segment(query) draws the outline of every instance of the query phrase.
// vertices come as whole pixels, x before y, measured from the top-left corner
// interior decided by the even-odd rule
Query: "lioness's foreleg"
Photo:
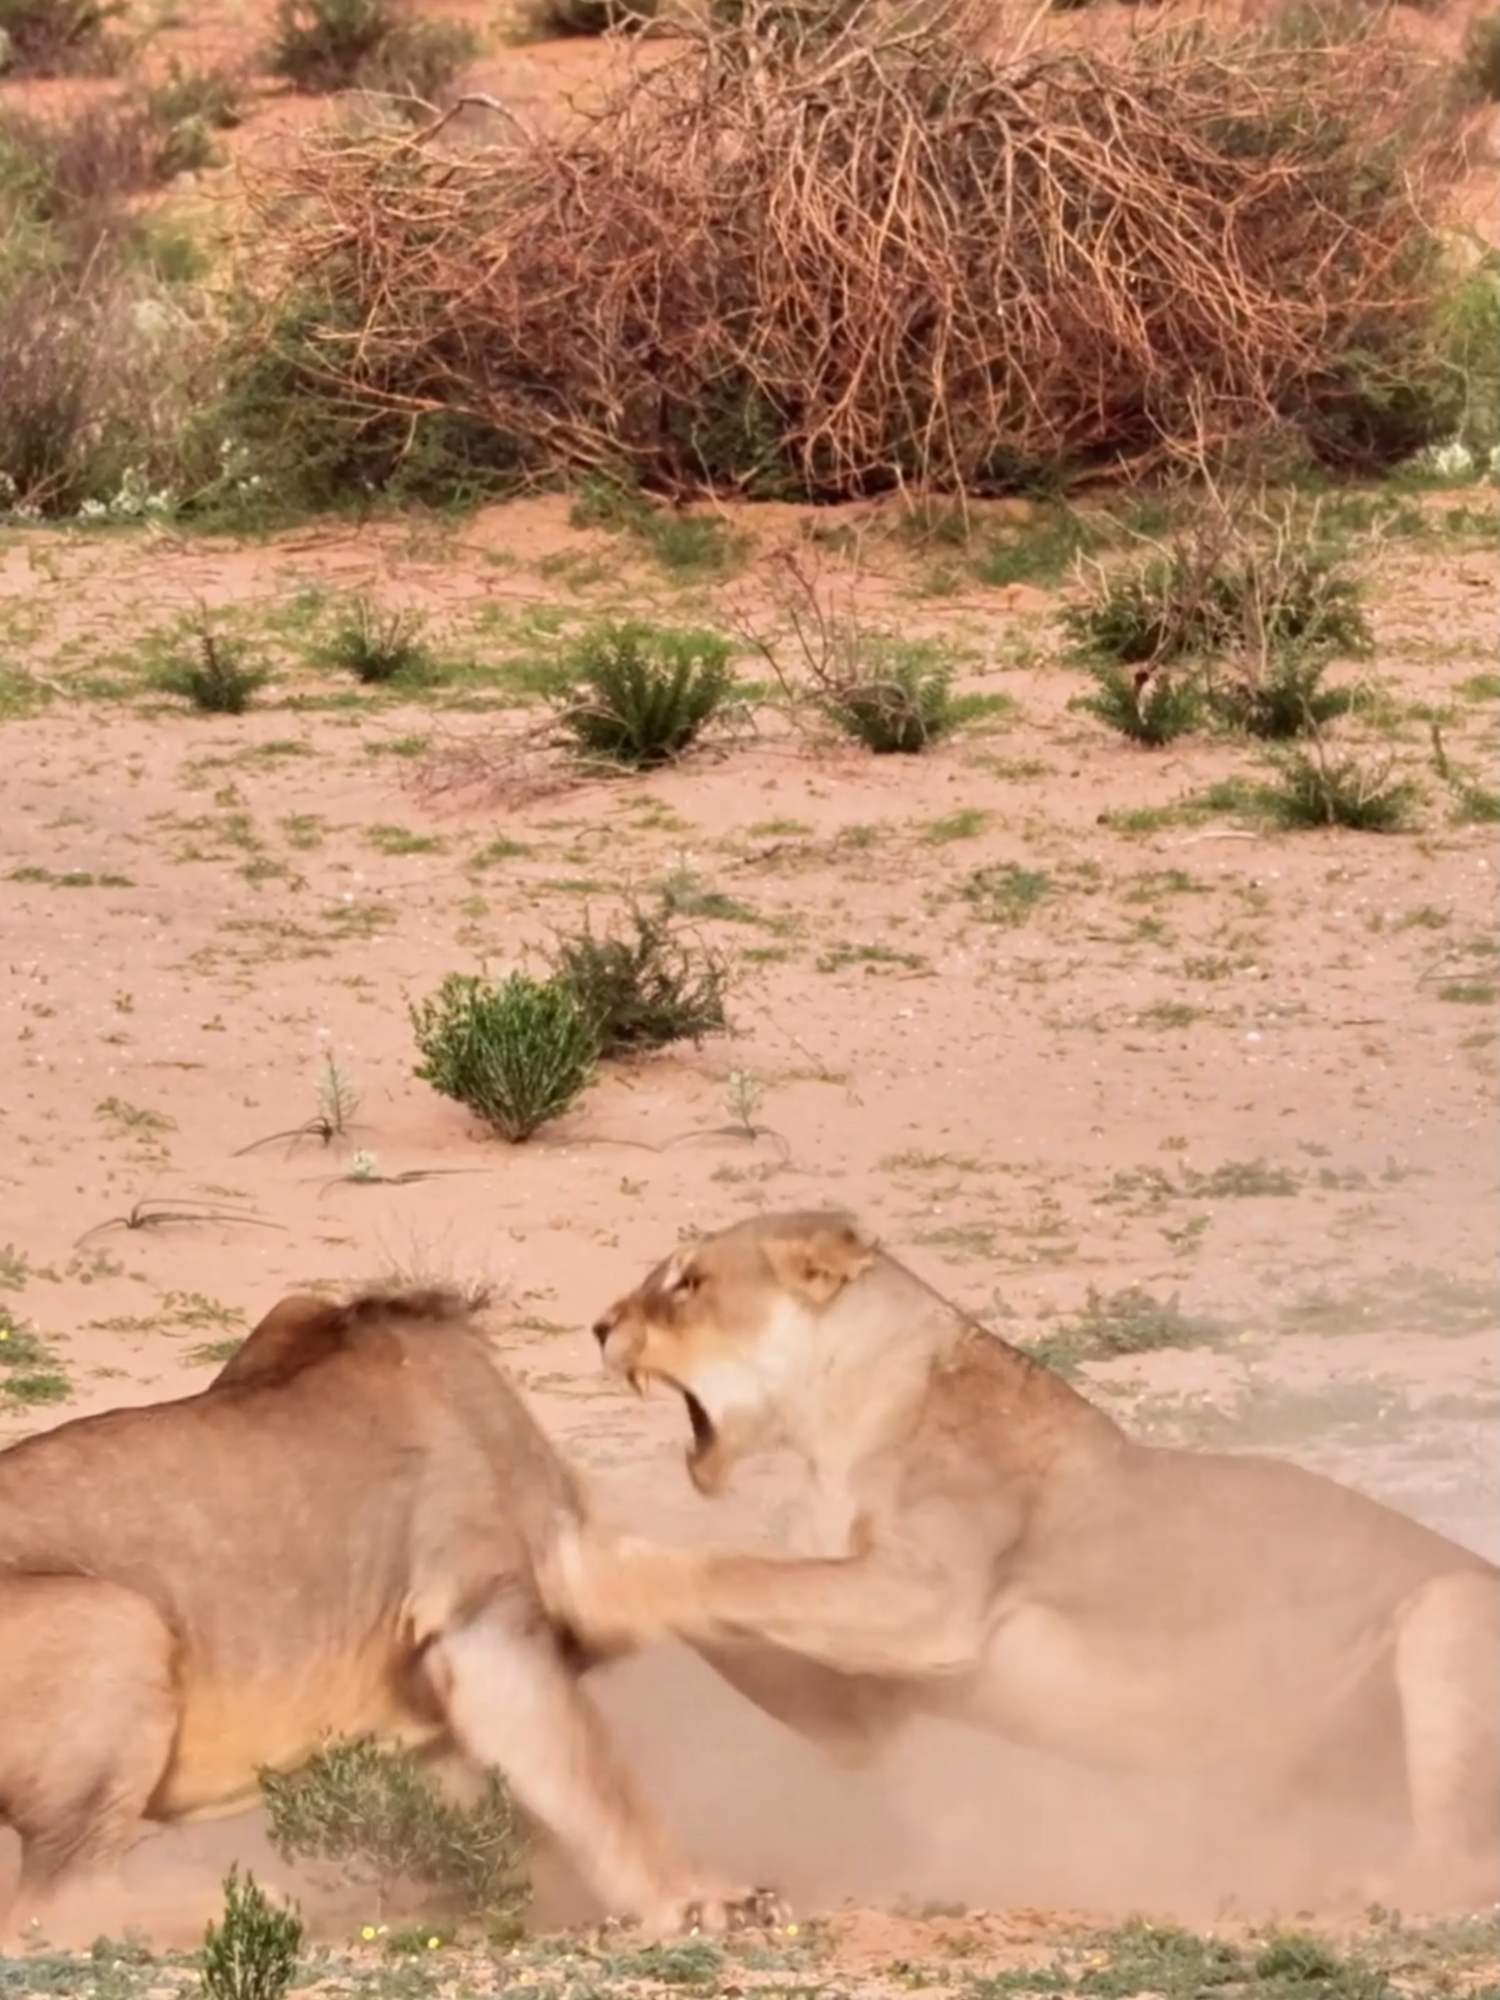
[[[570,1525],[560,1532],[543,1565],[542,1585],[550,1610],[593,1642],[642,1645],[678,1638],[693,1645],[759,1640],[855,1676],[899,1679],[970,1672],[980,1657],[983,1634],[979,1603],[961,1584],[919,1563],[867,1552],[838,1559],[781,1559],[740,1553],[677,1549]]]
[[[453,1733],[468,1756],[501,1772],[522,1806],[559,1839],[613,1914],[634,1916],[654,1932],[722,1928],[770,1902],[747,1892],[737,1893],[689,1863],[638,1793],[599,1714],[532,1613],[512,1599],[498,1595],[466,1621],[439,1635],[429,1657],[429,1671]]]
[[[1480,1572],[1459,1572],[1430,1581],[1402,1608],[1396,1641],[1395,1676],[1400,1697],[1413,1825],[1412,1867],[1417,1891],[1454,1904],[1491,1903],[1500,1892],[1500,1592],[1500,1579]]]
[[[150,1603],[118,1585],[89,1578],[0,1575],[0,1815],[22,1838],[22,1870],[8,1928],[19,1935],[33,1934],[58,1907],[65,1890],[85,1890],[85,1875],[115,1863],[143,1818],[171,1758],[178,1722],[171,1633]]]

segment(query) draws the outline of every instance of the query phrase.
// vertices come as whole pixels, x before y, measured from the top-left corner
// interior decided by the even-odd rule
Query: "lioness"
[[[558,1837],[610,1909],[662,1930],[726,1922],[740,1899],[687,1861],[642,1801],[577,1678],[588,1659],[564,1623],[548,1618],[536,1590],[535,1563],[561,1518],[585,1519],[582,1491],[492,1357],[480,1320],[461,1298],[431,1289],[334,1305],[306,1295],[283,1299],[201,1394],[82,1418],[0,1451],[0,1816],[23,1840],[22,1878],[11,1922],[22,1932],[70,1890],[86,1909],[90,1872],[116,1861],[141,1824],[232,1813],[256,1801],[259,1768],[295,1769],[330,1735],[371,1736],[432,1748],[502,1772],[519,1802]]]
[[[1334,1796],[1373,1806],[1394,1782],[1411,1834],[1402,1883],[1421,1897],[1492,1901],[1500,1884],[1500,1569],[1428,1529],[1335,1482],[1278,1460],[1138,1445],[1066,1382],[950,1305],[841,1213],[788,1213],[745,1221],[670,1255],[594,1326],[607,1365],[637,1387],[655,1377],[683,1395],[692,1431],[687,1470],[703,1495],[718,1493],[737,1461],[779,1447],[801,1455],[821,1509],[823,1552],[817,1559],[658,1547],[580,1523],[563,1531],[543,1562],[542,1590],[554,1613],[594,1644],[767,1639],[848,1678],[838,1748],[871,1751],[914,1711],[935,1712],[1098,1767],[1201,1774],[1239,1806]]]

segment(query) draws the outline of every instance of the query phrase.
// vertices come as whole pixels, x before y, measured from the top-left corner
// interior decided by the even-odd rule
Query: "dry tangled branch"
[[[906,484],[966,494],[1207,455],[1276,427],[1301,430],[1328,459],[1394,458],[1424,441],[1442,385],[1421,370],[1441,260],[1426,201],[1448,155],[1426,114],[1419,60],[1381,31],[1151,29],[1115,52],[1066,45],[988,54],[964,8],[897,26],[868,11],[818,37],[756,0],[741,22],[689,34],[662,59],[637,65],[597,112],[572,131],[456,151],[444,131],[324,139],[257,192],[280,283],[257,353],[341,427],[341,449],[375,468],[440,432],[515,470],[590,471],[677,496],[708,490],[844,498]]]

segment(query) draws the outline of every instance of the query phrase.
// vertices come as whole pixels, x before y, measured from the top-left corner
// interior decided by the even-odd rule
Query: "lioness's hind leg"
[[[65,1877],[115,1861],[142,1819],[171,1757],[178,1722],[171,1633],[147,1601],[114,1584],[88,1578],[12,1576],[0,1578],[0,1815],[22,1838],[22,1870],[10,1927],[32,1927],[54,1906]]]
[[[748,1902],[688,1863],[636,1789],[598,1712],[562,1660],[549,1632],[521,1607],[501,1598],[435,1643],[430,1660],[431,1679],[447,1711],[449,1726],[468,1756],[499,1771],[522,1806],[555,1835],[614,1915],[635,1916],[651,1931],[672,1932],[697,1923],[707,1930],[733,1922],[737,1905]]]
[[[1395,1673],[1400,1699],[1413,1825],[1413,1864],[1419,1890],[1451,1903],[1494,1902],[1500,1888],[1500,1578],[1477,1571],[1456,1573],[1430,1581],[1402,1610],[1396,1644]]]

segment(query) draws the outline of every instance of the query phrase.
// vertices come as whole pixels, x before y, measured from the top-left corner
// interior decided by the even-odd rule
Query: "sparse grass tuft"
[[[237,715],[244,713],[269,677],[265,670],[248,663],[244,646],[205,629],[196,636],[196,653],[185,655],[168,663],[156,676],[155,685],[163,691],[178,696],[202,713]]]
[[[1050,1328],[1025,1351],[1059,1373],[1069,1374],[1084,1362],[1108,1360],[1136,1354],[1211,1344],[1224,1330],[1217,1321],[1184,1314],[1177,1294],[1162,1302],[1137,1285],[1105,1295],[1090,1286],[1083,1312]]]
[[[393,682],[415,685],[432,679],[435,664],[432,652],[424,637],[425,621],[417,612],[402,608],[384,614],[369,596],[359,595],[350,602],[321,651],[329,665],[351,674],[364,685],[381,685]]]
[[[984,920],[1012,927],[1023,923],[1035,907],[1051,892],[1052,882],[1046,873],[1009,862],[986,865],[972,872],[964,883],[963,894]]]
[[[1286,751],[1274,760],[1275,779],[1260,789],[1259,800],[1279,823],[1289,828],[1338,827],[1371,832],[1394,832],[1408,825],[1421,794],[1415,782],[1399,777],[1389,757],[1372,764],[1353,752],[1333,753],[1315,738],[1311,748]]]
[[[469,975],[448,974],[435,995],[411,1007],[411,1017],[422,1061],[415,1074],[443,1095],[462,1103],[509,1143],[522,1143],[544,1124],[566,1113],[593,1077],[600,1047],[593,1022],[571,990],[556,980],[536,981],[517,971],[500,984]]]
[[[528,1895],[526,1840],[516,1811],[498,1776],[491,1774],[479,1802],[465,1808],[441,1796],[427,1779],[415,1754],[361,1742],[332,1742],[293,1775],[261,1774],[272,1843],[285,1858],[331,1861],[372,1882],[381,1909],[399,1882],[420,1883],[454,1900],[462,1913],[517,1919]]]
[[[52,1350],[30,1325],[16,1318],[7,1308],[0,1304],[0,1401],[28,1405],[47,1405],[67,1400],[72,1391],[68,1378],[58,1367]]]
[[[657,627],[641,621],[605,621],[589,628],[572,643],[559,664],[550,697],[557,723],[583,755],[638,770],[653,770],[680,758],[736,692],[729,640],[709,631]]]
[[[559,940],[551,961],[555,978],[573,995],[594,1026],[600,1056],[655,1047],[725,1032],[724,990],[728,971],[720,955],[682,942],[666,903],[654,911],[631,903],[623,930],[597,936],[588,928]]]
[[[247,1871],[242,1881],[235,1865],[224,1879],[224,1909],[221,1922],[208,1924],[201,1959],[202,1985],[210,2000],[281,2000],[295,1980],[305,1929],[295,1909],[277,1909]]]
[[[1131,740],[1147,747],[1161,747],[1197,727],[1205,711],[1204,692],[1196,679],[1179,671],[1164,671],[1148,666],[1128,667],[1100,661],[1088,668],[1096,686],[1093,693],[1079,699],[1078,706]]]

